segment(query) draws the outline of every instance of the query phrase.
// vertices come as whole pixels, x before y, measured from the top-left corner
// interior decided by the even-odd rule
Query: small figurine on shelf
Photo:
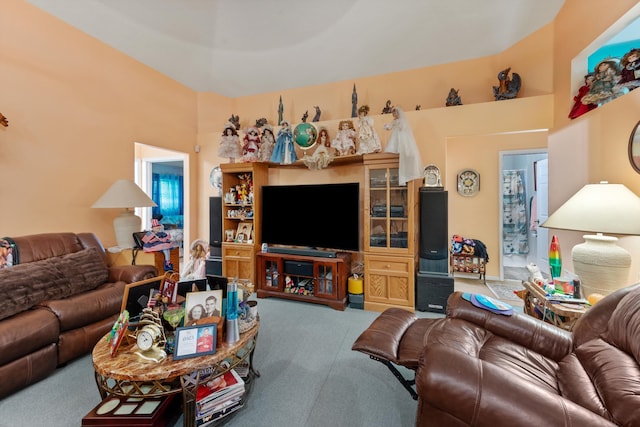
[[[290,276],[287,275],[285,278],[285,291],[286,293],[290,293],[294,292],[294,285],[292,280]]]
[[[229,158],[229,163],[234,163],[236,158],[240,158],[242,155],[242,148],[239,137],[238,133],[235,127],[232,123],[227,123],[224,128],[220,145],[218,149],[218,156],[223,157]]]
[[[459,95],[459,90],[455,90],[454,88],[451,88],[446,100],[446,106],[453,106],[462,105],[462,101],[460,96]]]
[[[253,162],[258,160],[258,153],[260,146],[260,136],[258,128],[253,126],[249,127],[243,139],[242,154],[242,162]]]
[[[387,100],[385,105],[383,109],[381,114],[387,114],[391,113],[393,108],[391,105],[391,101],[389,100]]]
[[[164,271],[173,271],[174,267],[170,260],[170,251],[174,246],[170,236],[164,231],[164,226],[159,223],[159,219],[152,219],[151,230],[147,231],[142,238],[144,252],[155,252],[162,251],[165,257],[164,266]]]
[[[317,147],[312,156],[305,156],[303,160],[306,166],[311,170],[317,170],[326,168],[334,159],[333,150],[330,141],[327,129],[325,128],[321,128],[318,135]]]
[[[358,96],[355,83],[354,83],[353,87],[352,96],[352,110],[351,117],[353,118],[357,117],[357,110]]]
[[[312,120],[312,122],[318,122],[320,119],[321,114],[321,110],[320,110],[319,106],[314,106],[315,112],[315,114]]]
[[[356,153],[356,133],[352,120],[344,120],[340,121],[339,128],[336,138],[332,141],[331,146],[337,151],[337,155],[340,156],[351,155]]]
[[[260,147],[258,153],[258,160],[264,162],[269,162],[273,153],[274,148],[275,144],[275,138],[273,132],[273,127],[266,123],[263,127]]]
[[[284,120],[282,123],[282,127],[278,132],[275,145],[271,159],[271,162],[283,164],[291,164],[297,160],[293,139],[293,133],[288,121]]]
[[[582,99],[582,104],[594,104],[601,105],[614,99],[624,93],[616,85],[620,79],[620,67],[617,59],[607,59],[602,61],[596,66],[594,74],[594,79],[590,86],[589,91]]]
[[[373,125],[373,119],[368,116],[369,110],[370,110],[368,105],[363,105],[358,110],[358,118],[359,116],[357,137],[358,143],[358,149],[357,154],[377,153],[381,151],[381,143],[378,135]]]
[[[237,132],[238,131],[240,130],[240,122],[239,115],[236,115],[232,114],[228,120],[233,125]]]
[[[508,76],[511,70],[510,66],[498,73],[499,86],[493,86],[494,97],[496,101],[516,98],[521,87],[521,76],[517,73],[511,73],[511,78]]]
[[[579,88],[578,93],[573,99],[574,101],[574,105],[571,110],[568,116],[570,119],[574,119],[591,110],[597,108],[597,104],[585,104],[582,102],[583,98],[589,91],[594,78],[593,74],[588,74],[584,76],[584,85]]]
[[[309,115],[308,112],[308,110],[306,110],[301,119],[302,122],[305,123],[306,123]]]
[[[623,56],[620,62],[621,68],[620,75],[620,79],[617,84],[618,86],[623,87],[630,91],[640,86],[640,49],[636,48],[632,49]]]
[[[391,135],[384,151],[390,153],[399,153],[399,184],[403,185],[407,182],[422,177],[423,168],[421,162],[421,156],[412,131],[403,111],[400,107],[394,107],[392,111],[394,119],[392,122],[384,125],[385,130],[391,130]]]

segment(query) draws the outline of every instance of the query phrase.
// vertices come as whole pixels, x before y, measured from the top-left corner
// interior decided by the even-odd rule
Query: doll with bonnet
[[[181,273],[181,280],[193,280],[206,278],[206,261],[209,251],[209,244],[201,239],[197,239],[192,242],[190,249],[190,259]]]
[[[220,144],[218,150],[218,156],[228,158],[230,163],[235,162],[235,159],[242,157],[242,148],[239,136],[235,126],[230,122],[225,124]]]
[[[266,162],[270,161],[274,149],[275,143],[275,139],[272,126],[268,124],[265,124],[262,130],[261,142],[260,147],[258,153],[258,157],[259,161]]]
[[[331,146],[336,149],[337,155],[342,156],[351,155],[356,153],[356,133],[352,120],[344,120],[340,121],[339,128],[336,138],[332,141]]]
[[[142,238],[144,252],[157,252],[162,251],[165,259],[164,264],[164,271],[173,271],[174,267],[170,260],[170,251],[174,246],[170,236],[164,231],[164,227],[157,218],[152,219],[151,230],[148,230]]]
[[[260,146],[261,142],[260,138],[260,134],[257,127],[253,126],[248,128],[246,133],[243,139],[244,142],[242,148],[242,162],[253,162],[258,160],[258,153]]]

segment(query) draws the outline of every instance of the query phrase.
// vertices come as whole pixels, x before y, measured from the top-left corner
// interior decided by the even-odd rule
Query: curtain
[[[164,174],[152,173],[152,198],[158,206],[151,209],[154,216],[160,214],[164,217],[170,216],[183,215],[183,202],[184,198],[183,189],[183,176],[168,174]]]
[[[525,182],[526,170],[504,170],[503,176],[503,254],[526,254],[529,252],[528,231],[529,230],[527,218],[528,214]]]

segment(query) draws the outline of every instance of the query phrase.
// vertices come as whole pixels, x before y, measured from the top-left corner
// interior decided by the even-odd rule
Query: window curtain
[[[155,216],[160,214],[164,217],[178,215],[183,215],[183,176],[168,174],[164,174],[152,173],[152,198],[158,206],[152,208],[152,214]]]
[[[525,180],[525,170],[504,170],[503,176],[503,253],[507,255],[512,254],[526,254],[529,252],[527,210],[527,202]]]

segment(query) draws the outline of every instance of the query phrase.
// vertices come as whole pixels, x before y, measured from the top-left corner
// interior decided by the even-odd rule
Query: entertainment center
[[[257,297],[275,297],[324,304],[343,311],[347,303],[347,279],[351,275],[352,261],[364,262],[364,309],[382,311],[390,306],[414,310],[414,285],[417,259],[418,181],[413,181],[403,185],[398,184],[398,155],[392,152],[338,157],[320,176],[312,175],[313,184],[297,184],[300,171],[308,171],[302,160],[288,165],[269,163],[230,163],[221,165],[223,193],[222,214],[223,223],[222,272],[224,276],[249,280],[256,285]],[[251,234],[246,240],[238,237],[245,222],[251,225]],[[269,183],[271,175],[277,183]],[[293,180],[288,174],[293,170]],[[358,182],[338,182],[347,180]]]

